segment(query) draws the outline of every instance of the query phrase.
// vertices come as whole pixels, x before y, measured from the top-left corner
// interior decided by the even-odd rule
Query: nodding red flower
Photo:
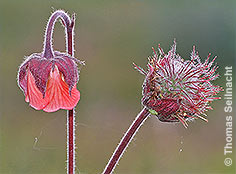
[[[25,101],[30,103],[29,104],[37,110],[43,110],[47,112],[52,112],[56,111],[60,109],[65,109],[70,110],[74,108],[77,104],[80,98],[80,92],[76,88],[76,84],[79,79],[79,73],[77,63],[84,64],[83,62],[66,53],[61,52],[53,50],[52,45],[52,35],[55,22],[60,17],[64,26],[65,26],[67,33],[66,37],[71,37],[73,40],[74,21],[75,19],[73,15],[71,19],[63,10],[57,10],[51,17],[48,22],[47,27],[45,34],[45,38],[43,51],[40,53],[34,53],[26,58],[26,59],[22,64],[19,69],[18,76],[18,85],[23,91],[25,95]]]
[[[148,68],[147,72],[141,68],[134,64],[136,69],[146,76],[143,85],[143,91],[142,104],[149,109],[150,113],[156,115],[161,122],[181,122],[187,128],[187,122],[196,118],[200,118],[206,121],[208,120],[202,116],[206,116],[205,112],[211,108],[210,104],[213,100],[220,99],[220,97],[213,97],[224,89],[219,86],[213,85],[211,81],[215,80],[220,75],[215,73],[218,67],[216,65],[212,66],[216,57],[210,61],[210,53],[204,63],[202,63],[194,45],[191,55],[191,60],[183,60],[176,52],[176,43],[175,41],[169,52],[166,55],[159,44],[159,56],[153,48],[154,55],[148,58]]]

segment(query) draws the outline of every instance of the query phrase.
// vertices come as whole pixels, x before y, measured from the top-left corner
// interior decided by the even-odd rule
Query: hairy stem
[[[74,26],[75,20],[75,16],[73,13],[71,20],[70,25],[67,26],[67,32],[66,30],[67,34],[67,39],[66,43],[67,53],[73,57],[74,55],[74,37],[73,39],[74,35]]]
[[[72,110],[68,110],[67,117],[67,173],[70,174],[75,174],[75,134],[75,109],[73,108]],[[67,53],[72,56],[74,56],[74,42],[73,38],[74,34],[74,22],[75,18],[73,14],[71,21],[69,17],[69,23],[68,23],[65,21],[63,21],[63,23],[66,27],[67,28],[66,35],[66,43]],[[67,13],[66,16],[68,17]]]
[[[47,24],[44,40],[43,55],[46,58],[50,58],[54,57],[52,45],[52,36],[55,23],[56,22],[58,18],[60,18],[67,31],[66,34],[71,33],[73,36],[72,32],[74,23],[74,20],[72,23],[70,18],[64,11],[60,10],[58,10],[54,12],[49,19],[48,23]],[[67,48],[68,50],[68,46],[72,43],[68,43],[67,41]],[[72,48],[73,50],[73,46],[71,46]]]
[[[149,112],[148,109],[144,108],[137,116],[136,118],[131,125],[121,140],[119,144],[115,150],[113,154],[103,172],[103,174],[111,174],[115,168],[118,162],[122,156],[124,152],[135,135],[136,133],[144,122],[148,117],[149,116]]]
[[[75,172],[75,120],[74,109],[67,111],[67,174],[74,174]]]

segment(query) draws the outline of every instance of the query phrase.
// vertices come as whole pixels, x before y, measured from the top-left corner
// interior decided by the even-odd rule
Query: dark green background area
[[[160,43],[164,50],[168,51],[175,37],[177,41],[177,51],[184,59],[188,59],[193,45],[195,44],[201,58],[205,60],[209,52],[218,56],[216,61],[220,67],[218,72],[222,75],[215,83],[225,87],[224,66],[234,66],[235,54],[235,41],[236,3],[232,0],[201,0],[197,1],[181,0],[165,0],[148,1],[140,0],[116,1],[112,0],[100,1],[62,0],[22,1],[6,1],[0,0],[0,139],[0,174],[64,174],[66,165],[66,111],[62,110],[54,113],[46,113],[42,111],[36,111],[24,101],[24,95],[17,85],[16,79],[18,68],[24,57],[35,52],[41,52],[44,32],[47,20],[53,10],[58,9],[66,9],[71,15],[74,11],[77,15],[75,34],[75,57],[86,61],[86,66],[82,68],[78,88],[81,92],[81,99],[76,109],[77,128],[76,133],[78,174],[94,174],[101,173],[121,137],[141,109],[141,88],[144,77],[132,68],[132,61],[146,69],[147,57],[152,54],[151,47]],[[198,120],[190,124],[189,128],[185,129],[181,124],[165,124],[158,121],[154,116],[148,119],[133,140],[114,173],[121,174],[234,174],[236,165],[225,167],[223,149],[225,145],[225,118],[227,114],[224,112],[225,100],[213,102],[214,110],[208,112],[209,123]],[[64,30],[57,22],[54,34],[54,49],[65,51]],[[37,144],[34,138],[38,139]],[[219,95],[223,96],[224,92]]]

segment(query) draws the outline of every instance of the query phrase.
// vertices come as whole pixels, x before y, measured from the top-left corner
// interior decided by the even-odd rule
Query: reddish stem
[[[68,113],[67,118],[68,116],[67,125],[67,134],[68,132],[67,139],[67,173],[70,174],[74,174],[75,172],[75,120],[74,109],[70,110],[68,110]],[[67,53],[71,55],[72,57],[74,54],[74,39],[73,41],[74,19],[75,21],[74,15],[73,15],[69,25],[65,25],[67,26],[67,39],[66,41]]]
[[[70,174],[74,174],[75,172],[75,122],[74,109],[70,110],[68,110],[67,121],[67,173]]]
[[[67,25],[67,32],[66,30],[67,34],[67,42],[66,40],[67,53],[73,57],[74,55],[74,39],[73,37],[74,31],[75,15],[73,14],[69,25]]]
[[[123,137],[120,142],[113,154],[111,158],[108,163],[103,172],[103,174],[108,174],[112,173],[121,157],[131,141],[132,140],[136,133],[144,122],[147,119],[149,115],[149,112],[145,107],[137,116],[136,118],[131,125],[128,130]]]
[[[73,38],[74,26],[75,16],[73,15],[71,19],[68,14],[61,10],[56,10],[51,16],[48,22],[45,34],[44,42],[43,55],[46,58],[52,58],[54,57],[52,45],[52,36],[55,23],[59,17],[62,21],[63,26],[64,24],[66,35],[66,45],[67,53],[73,57],[74,53],[74,42]],[[75,120],[74,109],[70,110],[68,110],[67,115],[67,173],[70,174],[74,174],[75,172]]]
[[[44,41],[43,56],[46,58],[50,58],[54,57],[52,45],[52,36],[55,23],[56,22],[58,18],[60,18],[67,31],[67,36],[69,32],[71,34],[73,29],[74,21],[72,23],[70,17],[63,11],[62,10],[58,10],[54,12],[49,19],[48,23],[47,24],[45,35]],[[69,45],[68,43],[67,41],[67,45]],[[74,19],[73,17],[72,19]],[[68,49],[68,46],[67,47]]]

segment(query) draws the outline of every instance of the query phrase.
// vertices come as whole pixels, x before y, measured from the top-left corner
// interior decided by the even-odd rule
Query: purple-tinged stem
[[[66,25],[67,27],[67,31],[66,31],[67,33],[66,38],[67,36],[66,45],[67,53],[73,57],[74,55],[74,37],[73,39],[74,35],[74,28],[75,20],[75,16],[73,13],[70,23],[70,25]]]
[[[74,174],[75,172],[75,120],[74,109],[67,111],[67,174]]]
[[[43,57],[47,58],[51,58],[54,57],[52,45],[52,36],[55,23],[59,17],[60,19],[61,17],[62,22],[66,28],[67,32],[66,32],[68,36],[68,33],[72,33],[74,22],[73,20],[71,23],[71,20],[69,16],[63,11],[62,10],[58,10],[54,12],[49,19],[46,29],[44,41],[43,53]],[[69,44],[67,41],[67,49],[69,45]],[[73,45],[71,48],[73,49]]]
[[[148,117],[150,112],[145,108],[143,108],[143,109],[137,116],[125,134],[121,140],[119,144],[115,150],[113,154],[103,172],[103,174],[111,174],[115,168],[117,164],[122,156],[124,152],[135,135],[136,133],[144,122]]]
[[[51,16],[48,22],[45,34],[44,46],[43,51],[43,56],[46,58],[50,58],[54,57],[52,45],[52,36],[55,23],[59,17],[62,21],[62,25],[63,24],[65,28],[66,38],[66,45],[67,53],[72,56],[74,55],[74,42],[73,38],[74,26],[74,22],[75,18],[73,14],[72,19],[63,11],[61,10],[56,10]],[[75,113],[74,109],[67,111],[67,174],[74,174],[75,172],[75,117]]]
[[[68,110],[67,117],[67,173],[70,174],[75,174],[75,135],[75,109],[73,108],[72,110]],[[63,23],[66,27],[67,26],[67,32],[66,39],[67,37],[66,43],[67,53],[72,56],[74,56],[74,38],[73,40],[74,32],[74,24],[75,16],[73,15],[69,25],[68,24],[66,25]]]

